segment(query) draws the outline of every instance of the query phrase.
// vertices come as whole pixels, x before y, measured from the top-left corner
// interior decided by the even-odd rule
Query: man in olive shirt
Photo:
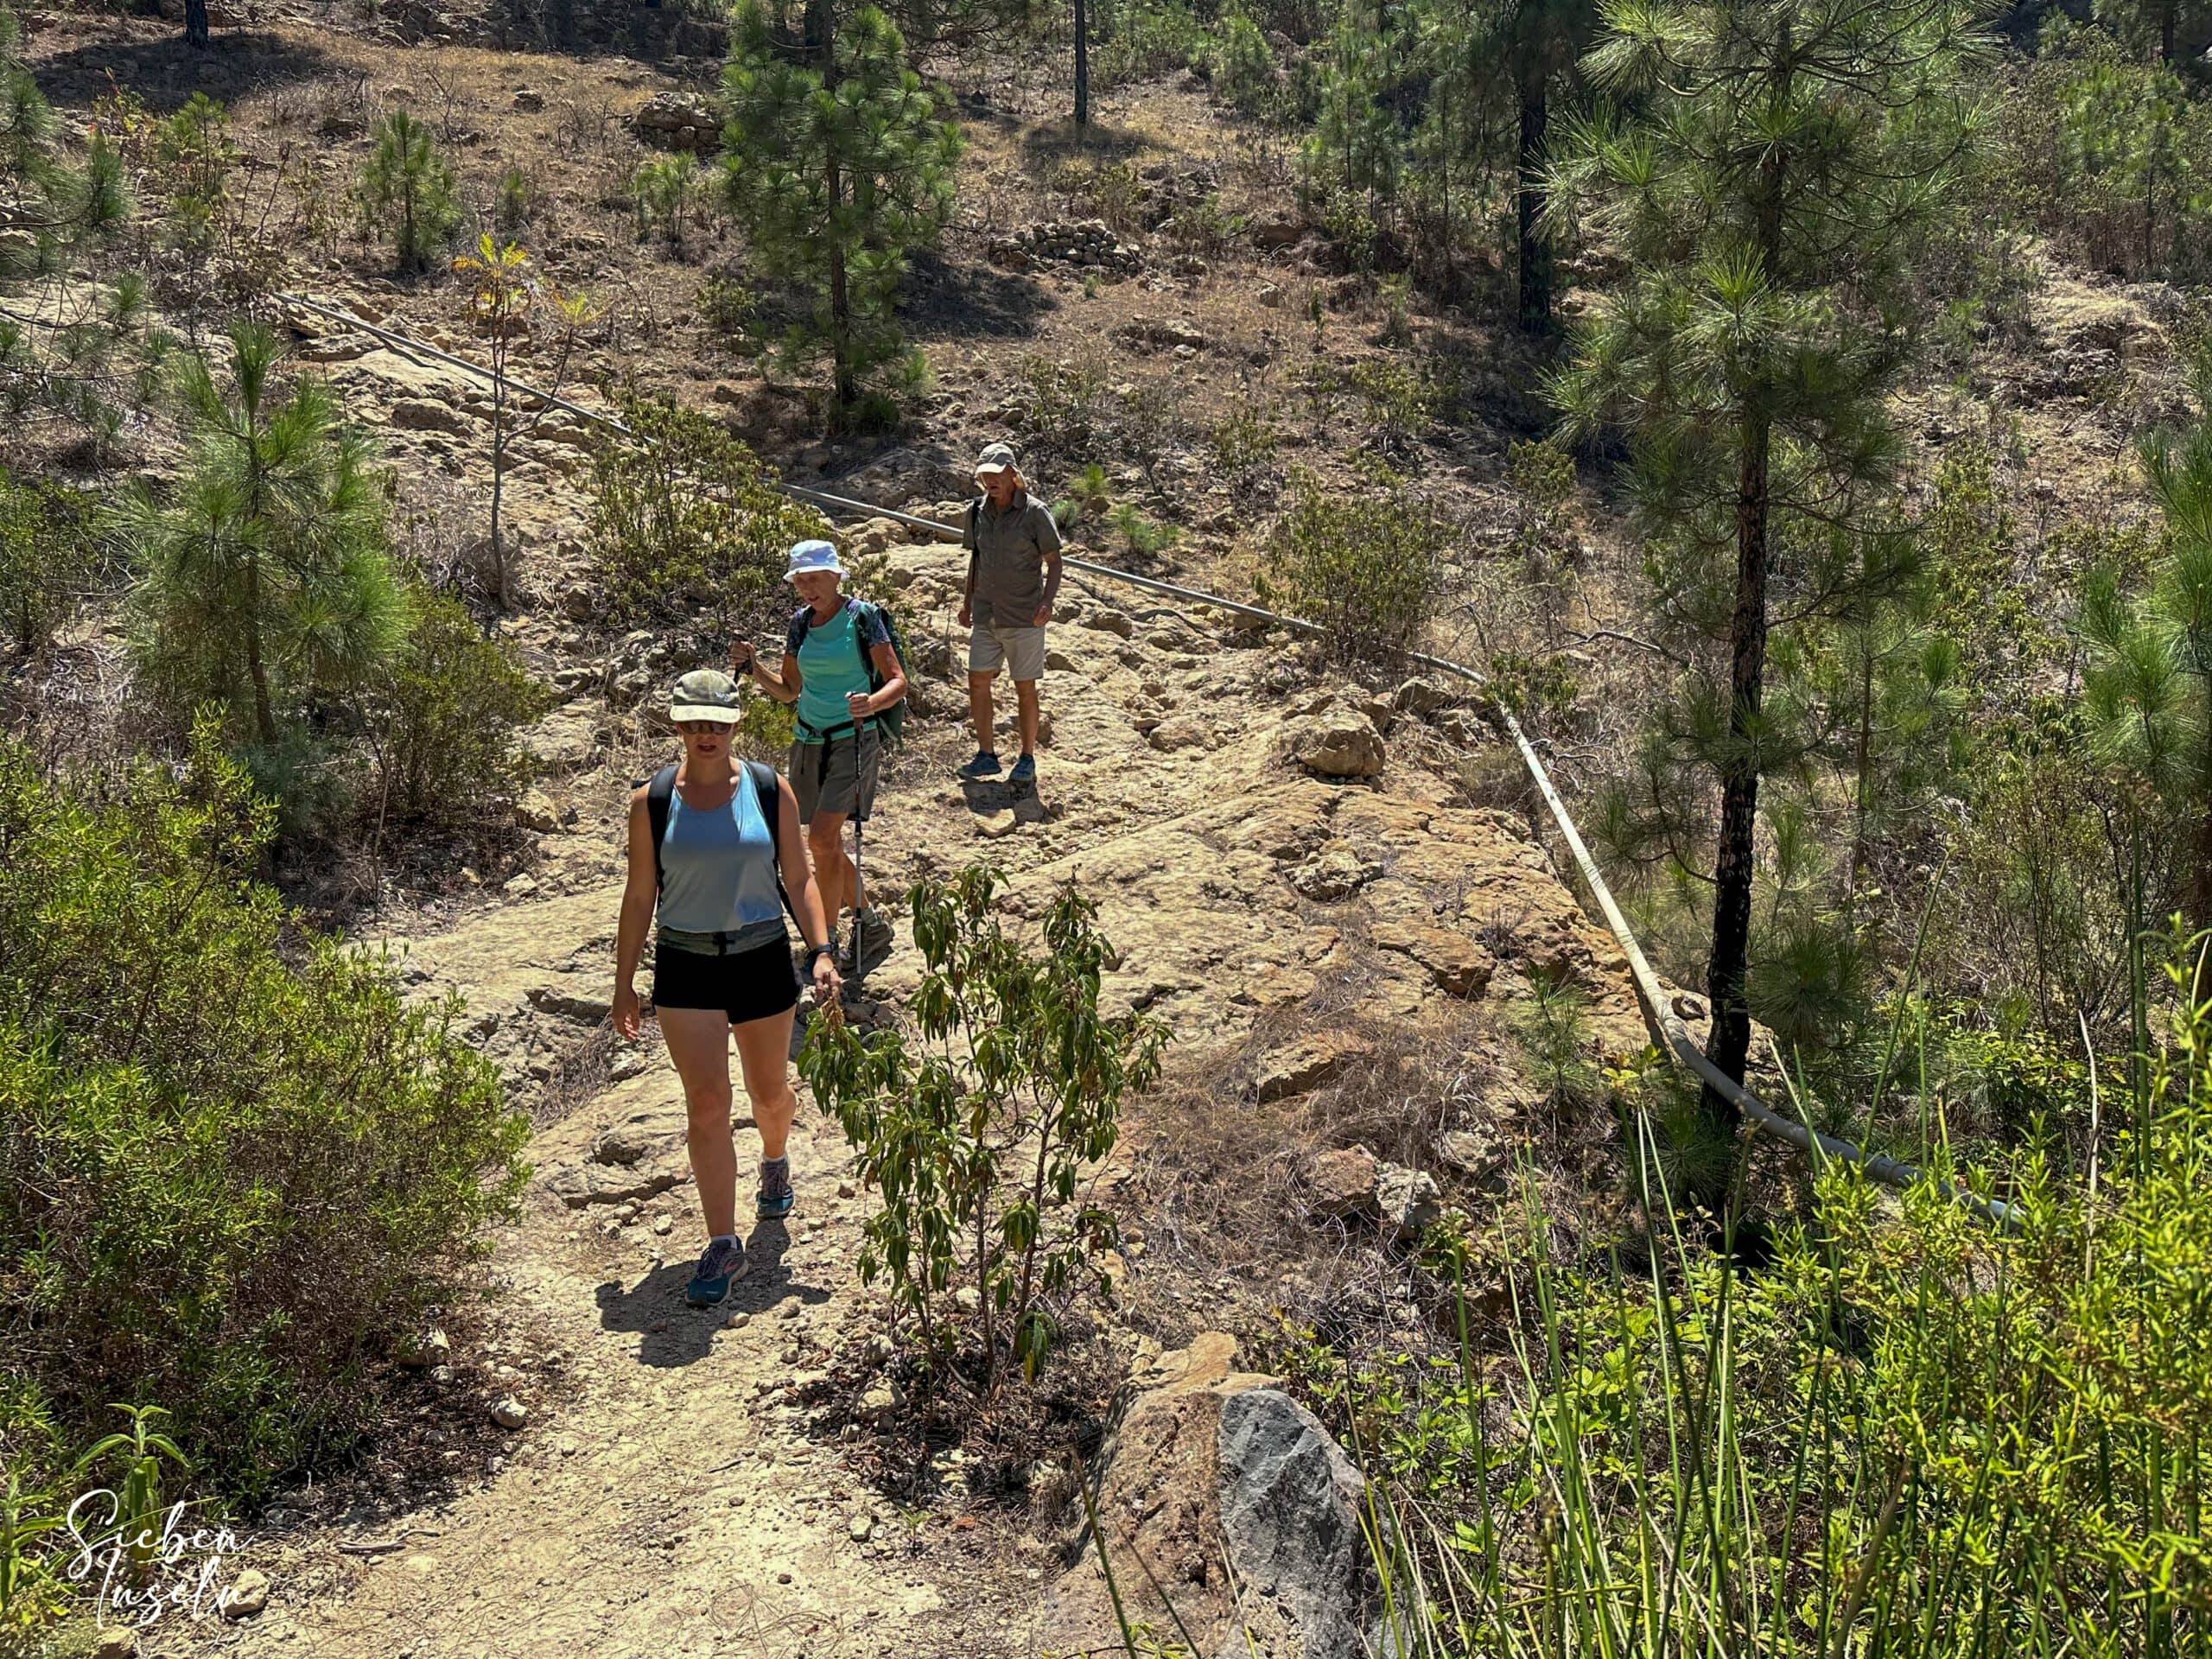
[[[963,779],[981,779],[998,775],[992,683],[1002,667],[1010,668],[1015,688],[1020,753],[1007,781],[1017,786],[1034,785],[1039,683],[1046,658],[1045,632],[1062,577],[1061,537],[1049,507],[1028,495],[1010,446],[997,442],[983,449],[975,475],[983,494],[969,507],[963,541],[971,553],[959,623],[970,628],[969,678],[971,717],[980,748],[974,759],[959,771]]]

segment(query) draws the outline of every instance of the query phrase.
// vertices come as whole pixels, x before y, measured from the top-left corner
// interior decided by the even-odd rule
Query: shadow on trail
[[[831,1296],[827,1287],[796,1283],[783,1260],[791,1242],[782,1220],[760,1221],[746,1242],[747,1270],[720,1306],[696,1309],[687,1305],[683,1297],[695,1265],[689,1255],[666,1262],[626,1288],[621,1281],[602,1281],[596,1292],[602,1329],[639,1335],[638,1363],[656,1369],[680,1369],[708,1356],[715,1334],[732,1313],[742,1312],[760,1319],[792,1297],[809,1307],[827,1303]]]
[[[916,340],[947,346],[972,341],[973,337],[1025,338],[1035,335],[1041,316],[1059,303],[1042,283],[1032,276],[1009,272],[983,261],[952,261],[937,251],[917,250],[912,258],[899,313]]]
[[[1046,822],[1052,815],[1033,785],[1014,785],[994,779],[963,780],[959,785],[964,803],[972,814],[990,818],[1010,811],[1018,823],[1032,824]]]

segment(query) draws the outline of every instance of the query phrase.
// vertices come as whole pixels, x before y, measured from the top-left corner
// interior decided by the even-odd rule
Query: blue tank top
[[[734,947],[761,944],[785,938],[772,831],[762,815],[753,779],[741,767],[729,804],[710,811],[687,806],[679,790],[673,791],[662,848],[662,887],[656,915],[662,931],[702,935],[732,934]]]

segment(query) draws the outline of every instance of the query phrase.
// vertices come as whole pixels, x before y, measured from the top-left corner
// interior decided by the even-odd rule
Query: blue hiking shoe
[[[1014,787],[1034,786],[1037,774],[1036,762],[1033,754],[1025,753],[1019,757],[1007,778],[1008,784]]]
[[[684,1294],[687,1304],[701,1307],[716,1306],[725,1299],[734,1281],[744,1275],[746,1261],[742,1244],[733,1239],[720,1239],[711,1242],[702,1254]]]
[[[976,780],[996,777],[1001,770],[1001,761],[995,752],[980,749],[972,760],[959,769],[957,775],[963,779]]]
[[[760,1219],[779,1219],[790,1215],[795,1203],[795,1193],[791,1178],[789,1160],[787,1156],[775,1160],[763,1160],[760,1165],[760,1179],[756,1198],[756,1213]]]

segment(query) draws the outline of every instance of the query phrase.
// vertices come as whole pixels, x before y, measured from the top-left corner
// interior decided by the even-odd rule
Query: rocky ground
[[[677,1080],[655,1047],[607,1052],[620,785],[632,767],[594,693],[549,716],[546,732],[574,734],[574,765],[544,785],[550,823],[531,890],[479,901],[450,925],[387,939],[421,993],[461,992],[474,1027],[543,1120],[524,1218],[495,1239],[497,1300],[485,1330],[426,1354],[410,1386],[441,1421],[520,1406],[492,1439],[456,1434],[444,1497],[421,1503],[406,1481],[341,1513],[301,1496],[248,1555],[272,1586],[265,1611],[203,1636],[219,1650],[431,1658],[519,1650],[804,1654],[1031,1653],[1045,1620],[1063,1640],[1098,1611],[1068,1568],[1065,1490],[1040,1478],[1027,1505],[969,1498],[950,1452],[918,1497],[892,1499],[864,1478],[873,1424],[803,1403],[836,1353],[866,1341],[873,1311],[849,1268],[865,1205],[834,1128],[803,1101],[795,1153],[802,1202],[791,1223],[753,1230],[752,1268],[727,1311],[691,1312],[680,1297],[696,1236]],[[1447,804],[1452,760],[1482,729],[1438,687],[1315,686],[1280,637],[1217,633],[1203,615],[1130,615],[1128,594],[1071,590],[1046,696],[1052,721],[1035,798],[957,782],[948,763],[963,744],[942,677],[923,688],[913,747],[897,761],[868,850],[882,888],[981,856],[1007,870],[1014,913],[1033,913],[1066,880],[1095,896],[1122,957],[1109,995],[1167,1021],[1182,1068],[1214,1068],[1227,1111],[1297,1100],[1358,1067],[1376,1032],[1417,1032],[1510,1006],[1535,975],[1575,981],[1594,998],[1596,1042],[1616,1052],[1642,1040],[1621,963],[1516,819]],[[1298,1189],[1315,1225],[1349,1225],[1381,1243],[1440,1197],[1433,1178],[1342,1154],[1303,1163]],[[889,582],[919,659],[939,675],[958,556],[949,548],[893,547]],[[1537,1128],[1511,1116],[1524,1091],[1508,1087],[1442,1128],[1498,1159]],[[1141,1239],[1147,1121],[1140,1103],[1119,1162],[1100,1173]],[[1173,1310],[1174,1267],[1130,1244],[1135,1306]],[[916,973],[901,950],[868,988],[894,1008]]]

